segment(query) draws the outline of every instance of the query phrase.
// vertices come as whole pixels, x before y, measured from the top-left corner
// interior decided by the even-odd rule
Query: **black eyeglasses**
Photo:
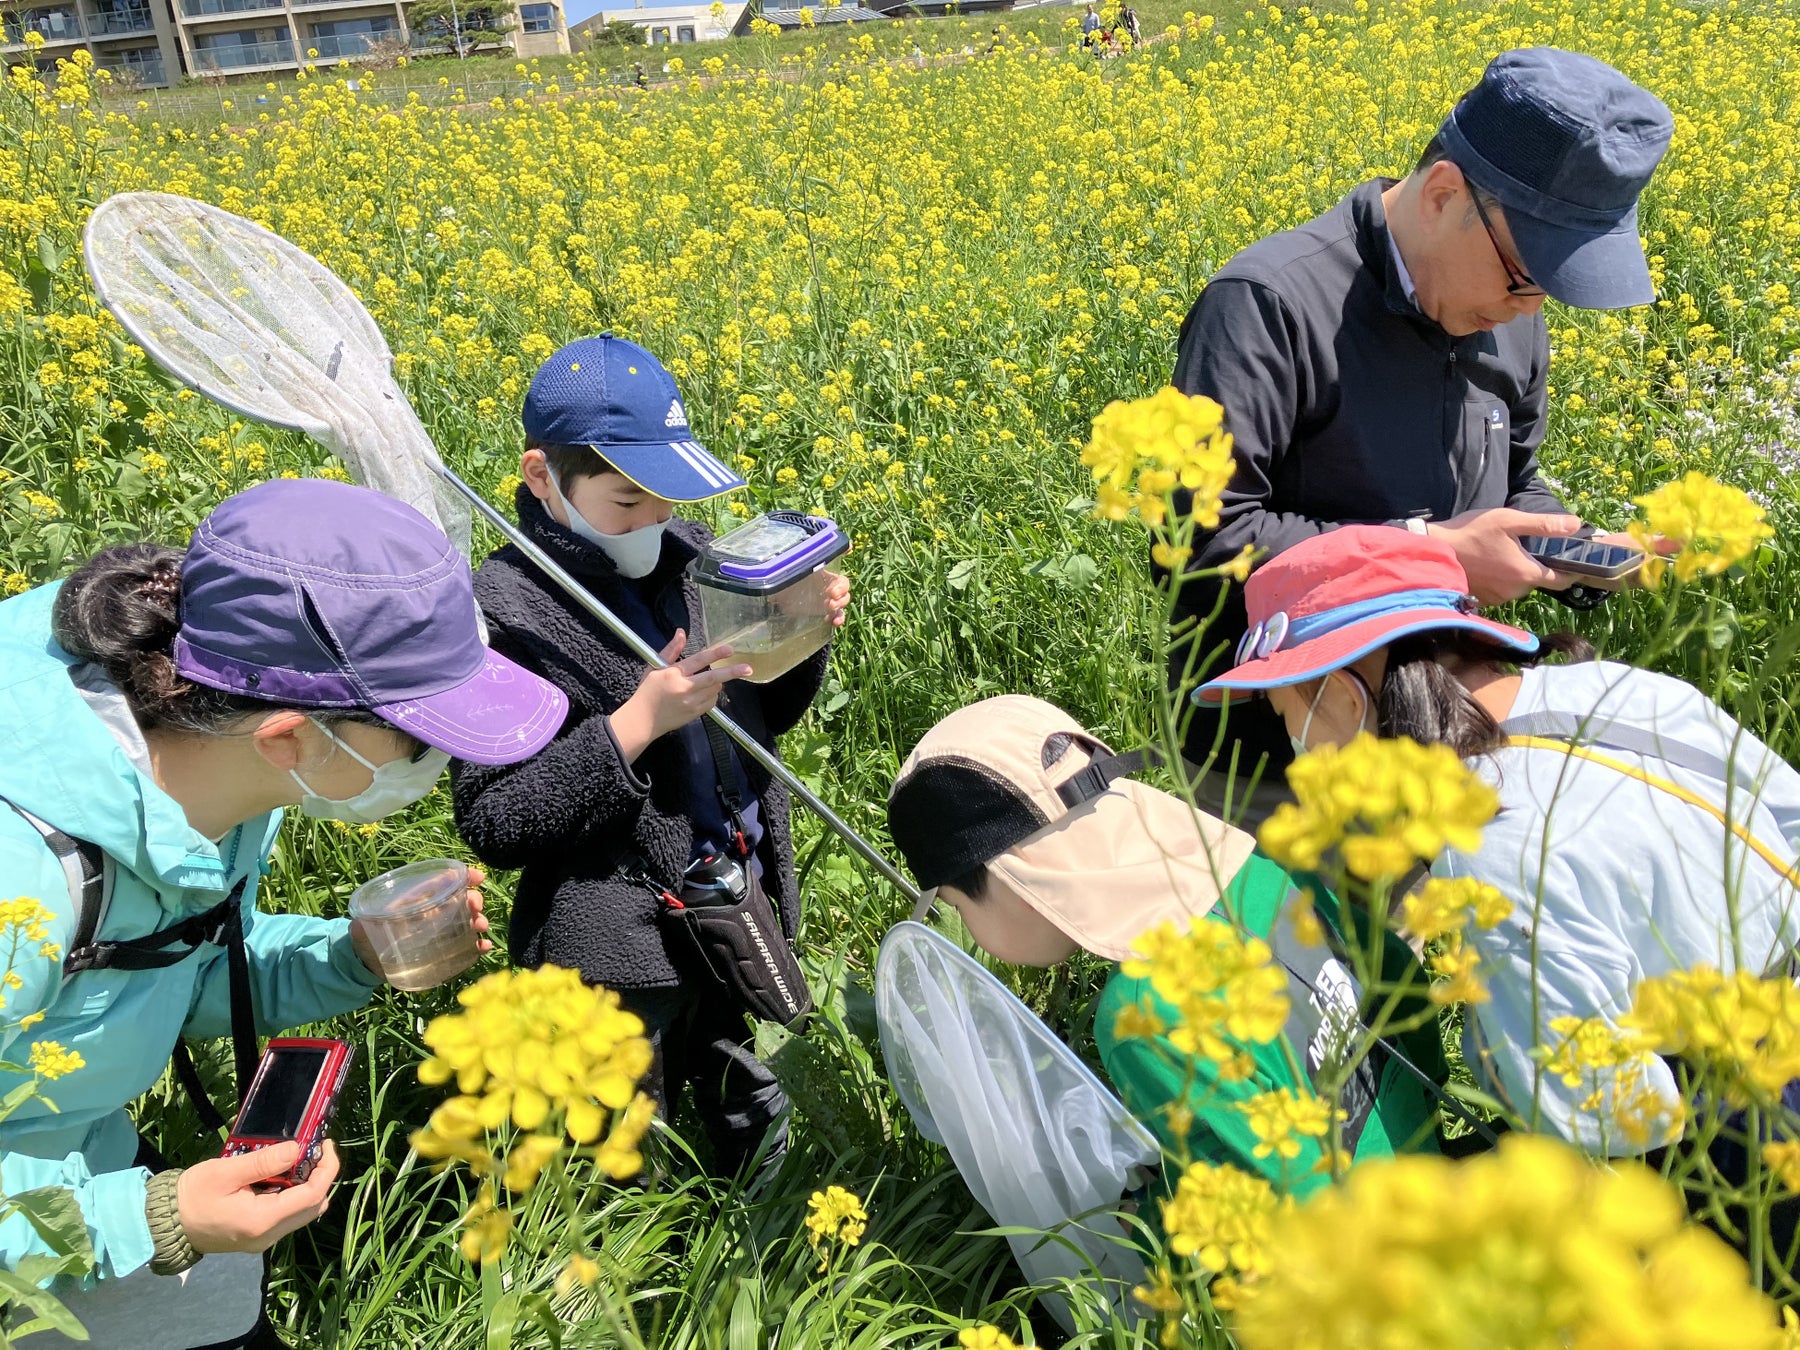
[[[1468,189],[1478,216],[1488,236],[1508,280],[1507,291],[1509,295],[1524,298],[1540,297],[1548,295],[1529,275],[1510,261],[1495,232],[1491,220],[1482,204],[1480,194],[1471,184]]]

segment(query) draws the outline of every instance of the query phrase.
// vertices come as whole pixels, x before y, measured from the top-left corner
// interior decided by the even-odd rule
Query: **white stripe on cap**
[[[716,488],[732,487],[733,481],[720,464],[695,442],[673,442],[673,447],[689,466],[697,472],[710,485]]]

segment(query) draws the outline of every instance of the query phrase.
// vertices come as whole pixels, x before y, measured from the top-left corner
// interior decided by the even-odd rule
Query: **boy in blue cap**
[[[474,581],[493,647],[568,694],[571,714],[555,740],[530,762],[499,768],[458,761],[451,772],[457,825],[475,852],[491,866],[522,869],[510,922],[511,954],[522,965],[555,964],[618,991],[651,1034],[657,1058],[645,1086],[664,1115],[690,1082],[719,1176],[736,1176],[780,1121],[765,1158],[772,1162],[786,1146],[785,1095],[748,1046],[745,1013],[714,986],[693,982],[664,940],[654,888],[676,892],[689,865],[714,854],[733,857],[763,886],[791,942],[799,916],[787,790],[701,720],[716,705],[768,747],[803,716],[822,682],[828,648],[767,685],[740,681],[751,667],[729,661],[730,647],[704,645],[689,564],[714,537],[704,524],[672,516],[675,505],[711,499],[745,483],[694,439],[674,379],[650,351],[605,333],[566,345],[541,366],[527,391],[517,507],[520,528],[672,665],[654,671],[510,545],[486,559]],[[841,624],[849,584],[839,581],[828,600]]]

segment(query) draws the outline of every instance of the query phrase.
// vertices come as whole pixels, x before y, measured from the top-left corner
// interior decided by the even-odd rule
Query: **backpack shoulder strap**
[[[116,875],[112,862],[98,846],[75,838],[36,817],[6,798],[0,800],[35,828],[62,865],[77,912],[75,932],[63,962],[64,983],[82,971],[96,968],[153,969],[183,961],[205,941],[227,946],[234,1050],[240,1105],[256,1066],[257,1046],[240,905],[248,878],[242,879],[220,904],[171,928],[139,938],[113,943],[95,942]],[[184,1041],[177,1041],[172,1057],[173,1066],[206,1128],[225,1130],[227,1121],[208,1096]]]
[[[42,820],[9,800],[0,798],[9,807],[36,830],[57,858],[64,871],[71,900],[74,904],[76,921],[72,939],[65,954],[64,977],[69,978],[83,967],[78,964],[71,970],[70,961],[91,946],[98,931],[111,890],[113,869],[103,850],[96,845],[76,838]]]
[[[1628,752],[1686,769],[1723,784],[1735,783],[1750,785],[1739,768],[1716,755],[1667,736],[1614,720],[1596,717],[1579,717],[1571,713],[1543,711],[1516,716],[1501,723],[1498,730],[1509,738],[1543,738]]]
[[[1717,804],[1669,779],[1652,773],[1643,767],[1607,755],[1587,744],[1579,744],[1555,737],[1512,735],[1504,742],[1508,747],[1554,751],[1601,765],[1694,807],[1711,816],[1755,853],[1779,875],[1800,886],[1800,862],[1784,859],[1780,852],[1766,844],[1740,822],[1732,819]]]

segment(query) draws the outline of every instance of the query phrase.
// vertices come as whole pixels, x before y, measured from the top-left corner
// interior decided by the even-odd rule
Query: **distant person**
[[[644,66],[641,62],[634,62],[634,81],[637,87],[641,89],[647,88],[648,82],[647,73]]]
[[[790,943],[798,928],[799,903],[786,788],[701,719],[717,705],[769,748],[802,718],[823,681],[829,647],[766,684],[739,682],[753,667],[731,660],[731,648],[699,641],[702,615],[688,565],[714,537],[702,522],[672,516],[675,506],[704,501],[744,487],[744,480],[695,441],[674,380],[653,354],[635,343],[605,335],[570,342],[541,365],[526,392],[517,508],[520,528],[671,665],[654,670],[514,547],[501,548],[482,564],[474,584],[496,648],[565,691],[575,711],[558,738],[530,762],[502,769],[458,761],[451,769],[457,827],[481,859],[522,871],[511,915],[511,953],[523,965],[555,964],[614,990],[645,1023],[657,1056],[644,1086],[664,1118],[689,1084],[720,1176],[735,1177],[773,1134],[764,1164],[773,1166],[786,1146],[786,1099],[773,1073],[752,1052],[743,1008],[712,986],[697,983],[660,923],[661,896],[678,892],[691,867],[725,856],[767,897]],[[850,595],[841,578],[827,597],[839,624]]]
[[[1656,298],[1638,234],[1637,200],[1668,145],[1673,122],[1661,101],[1589,56],[1539,47],[1500,54],[1454,108],[1404,180],[1370,180],[1320,218],[1249,246],[1208,282],[1183,324],[1173,384],[1223,404],[1237,462],[1217,527],[1197,534],[1192,567],[1214,568],[1253,548],[1260,566],[1292,545],[1347,523],[1382,524],[1441,539],[1452,548],[1484,606],[1566,583],[1518,547],[1522,535],[1570,535],[1581,528],[1539,474],[1537,452],[1547,421],[1549,342],[1541,310],[1547,294],[1585,309],[1646,305]],[[1225,713],[1219,759],[1196,787],[1210,808],[1253,824],[1281,800],[1290,753],[1285,730],[1264,704],[1235,700]],[[1231,584],[1197,651],[1179,644],[1169,666],[1172,685],[1192,655],[1201,677],[1221,671],[1246,630],[1243,587]],[[1221,731],[1218,708],[1192,718],[1184,752],[1195,766],[1207,760]],[[1183,587],[1174,619],[1189,622],[1211,615],[1220,586],[1198,580]],[[1248,801],[1244,789],[1261,762],[1264,786]],[[1227,806],[1226,770],[1236,757],[1236,780]]]
[[[1123,11],[1123,22],[1134,48],[1140,45],[1142,41],[1141,25],[1135,8],[1127,5]]]
[[[1166,1034],[1179,1015],[1153,992],[1148,981],[1113,968],[1095,1004],[1094,1033],[1102,1062],[1122,1100],[1174,1156],[1239,1167],[1297,1195],[1316,1190],[1330,1180],[1317,1140],[1301,1138],[1291,1159],[1263,1149],[1241,1104],[1257,1094],[1284,1089],[1310,1094],[1328,1066],[1343,1066],[1363,1029],[1357,1020],[1360,989],[1350,969],[1316,941],[1303,940],[1292,924],[1296,881],[1239,830],[1192,809],[1180,798],[1129,780],[1136,757],[1120,758],[1057,707],[1036,698],[1003,694],[950,713],[922,738],[902,766],[887,802],[891,836],[922,888],[921,915],[935,899],[957,910],[977,945],[1002,962],[1053,967],[1085,950],[1107,961],[1121,961],[1141,935],[1169,921],[1183,928],[1228,900],[1247,932],[1269,942],[1290,1003],[1286,1023],[1263,1043],[1230,1042],[1252,1061],[1248,1076],[1229,1076],[1216,1061],[1179,1052]],[[1384,1048],[1358,1064],[1342,1092],[1344,1147],[1354,1161],[1438,1148],[1436,1097],[1412,1073],[1414,1067],[1439,1084],[1447,1077],[1432,1022],[1419,1033],[1395,1039],[1410,1068]],[[1341,942],[1355,916],[1311,880],[1317,915]],[[1389,934],[1383,969],[1396,982],[1410,968],[1422,994],[1425,977],[1403,942]],[[1165,1030],[1120,1035],[1121,1014],[1160,1019]]]
[[[1095,36],[1100,30],[1102,26],[1102,21],[1091,3],[1085,7],[1084,14],[1080,22],[1080,30],[1084,44],[1091,44],[1099,41]]]

